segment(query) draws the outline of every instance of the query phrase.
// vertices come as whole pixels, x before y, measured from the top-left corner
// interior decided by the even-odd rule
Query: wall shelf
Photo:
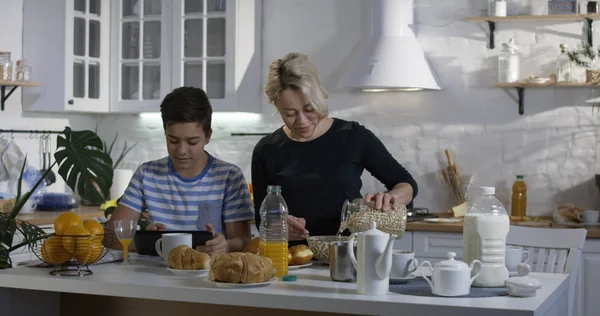
[[[495,49],[495,31],[497,22],[527,22],[532,21],[551,22],[566,22],[587,21],[587,42],[591,45],[593,45],[593,22],[596,20],[600,20],[600,14],[565,14],[563,15],[533,15],[529,16],[525,15],[521,16],[509,16],[501,17],[493,16],[471,17],[466,18],[466,21],[476,23],[488,23],[490,33],[489,38],[489,49]]]
[[[36,87],[40,85],[34,82],[16,81],[0,81],[0,111],[4,111],[5,107],[5,103],[6,101],[16,89],[18,87]],[[10,90],[6,93],[7,88]]]
[[[505,89],[514,88],[517,90],[518,98],[518,107],[519,115],[524,115],[524,90],[527,88],[581,88],[600,87],[600,84],[596,83],[551,83],[539,84],[523,82],[517,83],[496,83],[495,86],[497,88],[501,88]]]

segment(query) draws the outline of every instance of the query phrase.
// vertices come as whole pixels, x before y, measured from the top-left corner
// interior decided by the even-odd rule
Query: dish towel
[[[7,180],[18,180],[21,172],[21,169],[25,161],[25,156],[22,152],[18,145],[13,141],[9,141],[1,138],[0,143],[0,158],[3,170],[0,170],[0,181]]]

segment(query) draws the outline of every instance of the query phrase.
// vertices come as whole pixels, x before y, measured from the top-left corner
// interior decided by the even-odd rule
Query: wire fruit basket
[[[81,276],[94,274],[89,268],[89,266],[101,260],[111,250],[104,245],[118,244],[118,239],[114,231],[106,229],[103,234],[79,235],[60,235],[52,234],[45,238],[37,241],[32,247],[35,254],[42,262],[54,267],[54,270],[50,272],[51,275],[70,276]]]

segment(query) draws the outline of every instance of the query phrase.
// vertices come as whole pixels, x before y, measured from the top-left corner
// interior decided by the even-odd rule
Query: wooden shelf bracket
[[[594,20],[588,17],[585,18],[585,19],[587,23],[587,41],[590,46],[593,46],[593,24]]]
[[[495,47],[495,21],[489,21],[488,19],[489,33],[489,47],[490,49],[494,49]]]
[[[4,111],[5,107],[5,103],[6,101],[16,89],[19,86],[12,86],[7,94],[6,91],[7,86],[2,85],[1,87],[0,85],[0,111]]]

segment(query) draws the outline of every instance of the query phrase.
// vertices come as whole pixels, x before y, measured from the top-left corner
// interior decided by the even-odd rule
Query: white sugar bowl
[[[471,285],[474,280],[481,273],[482,263],[478,260],[473,260],[469,266],[464,262],[455,260],[456,253],[450,251],[447,255],[449,259],[447,260],[435,263],[433,267],[429,261],[422,262],[418,270],[431,287],[434,295],[450,297],[468,295],[470,292]],[[431,282],[423,273],[423,269],[420,268],[427,266],[431,272]],[[475,264],[480,265],[476,275],[470,276]]]
[[[542,285],[539,281],[528,276],[531,270],[530,265],[522,263],[517,265],[517,270],[518,276],[509,278],[505,282],[506,287],[507,285],[509,295],[519,297],[531,297],[536,295],[538,289],[540,289]]]

